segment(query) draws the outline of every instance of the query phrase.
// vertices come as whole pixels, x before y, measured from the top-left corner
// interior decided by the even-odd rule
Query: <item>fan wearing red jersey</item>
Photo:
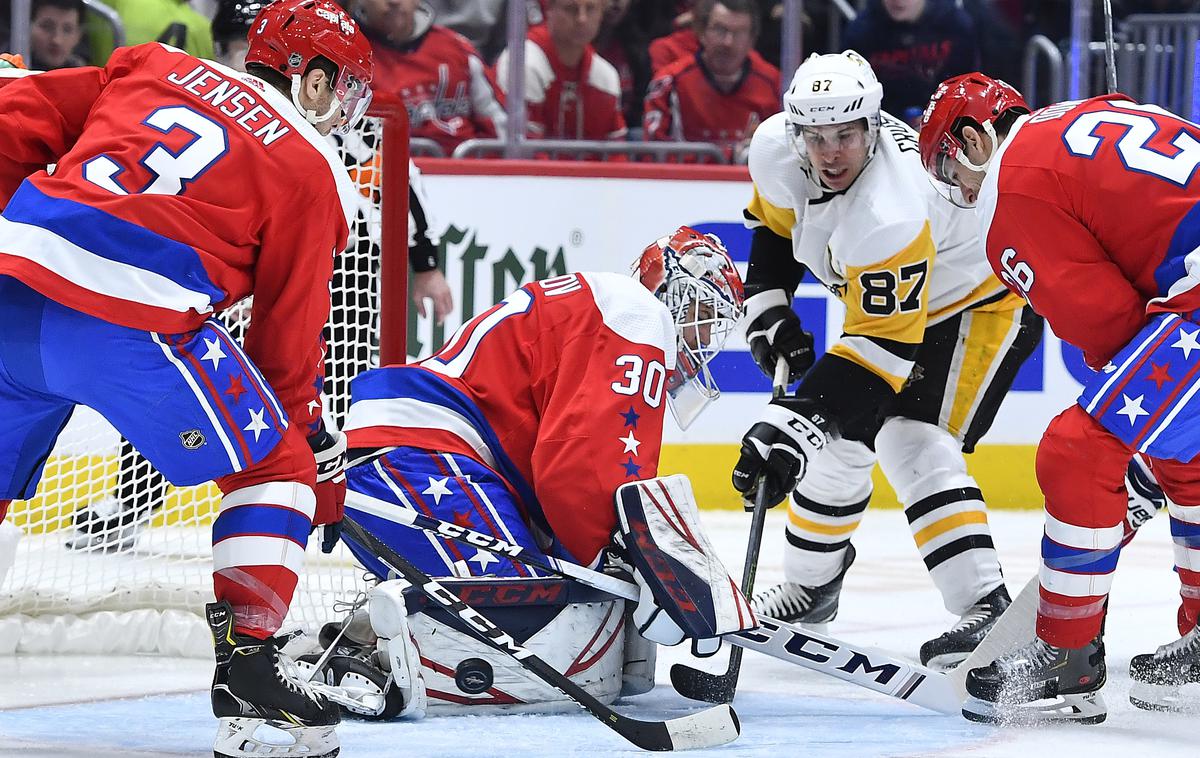
[[[728,158],[744,163],[750,139],[759,124],[779,110],[780,75],[778,69],[759,58],[749,55],[758,30],[757,7],[749,0],[720,0],[712,4],[699,31],[702,48],[694,54],[682,57],[656,73],[646,98],[643,121],[645,140],[715,142],[723,148]]]
[[[28,171],[21,183],[0,189],[0,416],[0,498],[31,498],[56,439],[78,404],[96,409],[168,479],[179,486],[215,480],[224,495],[213,528],[214,588],[218,601],[207,607],[218,651],[212,706],[221,723],[215,750],[220,755],[260,755],[254,729],[270,722],[291,734],[296,754],[316,756],[336,753],[336,708],[289,676],[272,637],[288,611],[311,525],[339,521],[344,493],[344,438],[321,422],[322,330],[329,313],[329,285],[334,255],[346,245],[355,191],[325,136],[358,120],[370,100],[371,48],[351,18],[329,0],[282,0],[262,10],[250,31],[247,75],[155,42],[117,50],[104,68],[73,68],[32,75],[6,85],[0,105],[0,178]],[[253,322],[241,346],[214,314],[253,295]]]
[[[742,280],[719,240],[684,227],[648,246],[639,260],[635,278],[609,273],[574,273],[528,284],[464,325],[436,355],[415,364],[367,370],[352,382],[352,403],[346,426],[351,452],[347,513],[423,570],[436,576],[517,578],[538,582],[536,570],[402,525],[392,513],[406,508],[485,533],[537,552],[590,567],[600,563],[621,528],[617,514],[628,506],[614,501],[621,486],[642,481],[660,500],[666,491],[694,534],[699,527],[685,477],[656,478],[666,405],[684,427],[719,393],[707,366],[742,313]],[[657,624],[667,625],[660,593],[649,588],[635,618],[646,618],[646,638],[673,645],[683,638],[684,621],[664,632]],[[728,624],[749,623],[752,615],[731,581],[702,584],[717,609],[741,610]],[[421,653],[453,671],[462,648],[445,643]],[[562,645],[582,651],[600,632],[581,626],[563,633]],[[387,569],[370,551],[347,539],[358,560],[376,576],[387,578]],[[626,536],[623,542],[634,566],[646,541]],[[646,587],[655,580],[635,571]]]
[[[1157,107],[1117,94],[1056,104],[1031,113],[1018,92],[1003,82],[974,72],[945,81],[935,93],[924,114],[919,147],[927,170],[976,207],[990,265],[1011,290],[1025,297],[1061,337],[1082,349],[1089,365],[1098,372],[1071,407],[1051,421],[1038,446],[1036,473],[1047,502],[1036,641],[967,677],[974,717],[996,718],[1000,701],[1021,705],[1058,694],[1065,703],[1053,716],[1097,723],[1106,715],[1098,693],[1105,680],[1102,622],[1122,540],[1127,501],[1122,479],[1134,454],[1144,456],[1167,497],[1182,599],[1179,641],[1134,660],[1130,675],[1151,692],[1130,697],[1145,707],[1173,707],[1171,689],[1200,678],[1200,636],[1195,627],[1200,608],[1200,404],[1194,401],[1200,362],[1197,315],[1200,304],[1200,212],[1197,204],[1200,127]],[[1137,198],[1138,213],[1126,213],[1129,198]]]

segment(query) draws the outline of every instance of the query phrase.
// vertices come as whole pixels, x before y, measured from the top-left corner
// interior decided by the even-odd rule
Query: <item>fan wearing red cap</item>
[[[968,672],[966,715],[977,720],[1003,719],[1017,710],[1040,718],[1098,723],[1107,713],[1098,693],[1105,680],[1103,621],[1119,552],[1133,528],[1126,525],[1136,495],[1127,495],[1127,482],[1142,481],[1131,493],[1154,489],[1142,468],[1131,468],[1139,455],[1165,493],[1181,587],[1180,639],[1131,661],[1132,702],[1148,709],[1182,709],[1179,688],[1200,679],[1200,459],[1200,402],[1194,402],[1200,370],[1200,203],[1200,127],[1160,108],[1114,94],[1055,104],[1033,112],[1013,87],[978,72],[949,79],[935,92],[923,116],[920,150],[925,169],[937,180],[952,185],[962,201],[976,207],[989,264],[1010,289],[1026,298],[1061,338],[1081,349],[1088,366],[1097,372],[1084,386],[1077,402],[1051,421],[1038,446],[1036,473],[1047,503],[1036,640],[988,666]]]
[[[183,487],[214,481],[223,495],[212,529],[213,602],[206,609],[217,651],[211,706],[220,723],[214,754],[232,756],[336,755],[338,708],[294,673],[274,636],[290,609],[312,526],[340,522],[345,493],[345,437],[323,422],[324,341],[334,256],[346,246],[359,198],[327,134],[353,124],[369,103],[372,56],[368,41],[347,14],[330,0],[283,0],[262,9],[250,28],[248,74],[156,42],[118,48],[103,67],[77,67],[16,77],[0,72],[0,336],[0,517],[11,500],[32,498],[60,433],[79,404],[96,410],[171,483]],[[219,314],[252,296],[254,315],[243,340],[233,339]]]

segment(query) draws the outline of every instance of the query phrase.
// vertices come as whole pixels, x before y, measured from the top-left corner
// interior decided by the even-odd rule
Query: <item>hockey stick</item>
[[[947,675],[893,657],[882,651],[854,646],[840,640],[759,615],[760,628],[725,636],[725,640],[739,647],[748,647],[783,661],[832,676],[862,687],[941,713],[959,715],[962,703]],[[421,529],[582,583],[635,602],[640,598],[636,584],[572,563],[558,560],[491,536],[448,522],[442,521],[361,493],[348,491],[347,506],[385,520]]]
[[[730,703],[734,698],[739,677],[743,651],[742,647],[733,647],[730,652],[727,669],[724,673],[715,674],[683,664],[674,664],[669,672],[672,684],[680,694],[691,699],[715,703]],[[765,488],[760,481],[756,494],[741,583],[741,593],[749,600],[752,594],[768,506],[764,498]],[[786,391],[789,366],[783,358],[777,358],[772,393],[774,398],[782,396]]]
[[[1103,0],[1102,4],[1104,16],[1106,67],[1106,79],[1109,94],[1116,93],[1118,89],[1115,59],[1115,46],[1111,0]]]
[[[727,705],[664,721],[642,721],[617,713],[527,649],[428,575],[418,569],[348,516],[343,521],[344,533],[368,549],[390,568],[463,622],[479,640],[511,658],[543,682],[561,692],[634,745],[649,751],[662,751],[714,747],[729,743],[740,735],[740,725],[734,710]]]

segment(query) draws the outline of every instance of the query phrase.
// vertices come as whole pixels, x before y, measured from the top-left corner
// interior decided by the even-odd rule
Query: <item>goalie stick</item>
[[[691,699],[715,703],[729,703],[733,701],[740,674],[743,651],[742,647],[735,647],[730,650],[727,669],[724,673],[715,674],[680,663],[673,665],[670,671],[671,681],[677,692]],[[748,601],[752,595],[765,521],[766,513],[769,508],[763,497],[764,489],[760,479],[760,485],[756,493],[740,589]],[[783,358],[777,358],[772,393],[774,399],[782,396],[786,391],[789,366]]]
[[[685,716],[664,721],[643,721],[622,715],[602,703],[574,682],[519,644],[509,635],[426,574],[418,569],[348,516],[343,521],[344,534],[363,545],[395,572],[462,621],[479,640],[511,658],[543,682],[561,692],[631,743],[647,751],[663,751],[715,747],[731,742],[740,735],[740,725],[734,710],[727,705],[711,708]]]
[[[962,702],[946,674],[898,659],[885,652],[858,646],[760,615],[760,628],[722,637],[733,645],[752,648],[764,654],[940,713],[959,715]],[[351,490],[347,495],[347,505],[376,517],[423,530],[568,578],[635,602],[639,599],[639,591],[634,583],[575,564],[530,552],[518,545],[448,522],[442,521]]]

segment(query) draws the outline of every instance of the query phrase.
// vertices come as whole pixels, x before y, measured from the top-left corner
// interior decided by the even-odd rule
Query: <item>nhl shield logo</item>
[[[179,433],[179,436],[183,447],[188,450],[194,450],[198,449],[204,445],[206,441],[202,432],[198,428]]]

